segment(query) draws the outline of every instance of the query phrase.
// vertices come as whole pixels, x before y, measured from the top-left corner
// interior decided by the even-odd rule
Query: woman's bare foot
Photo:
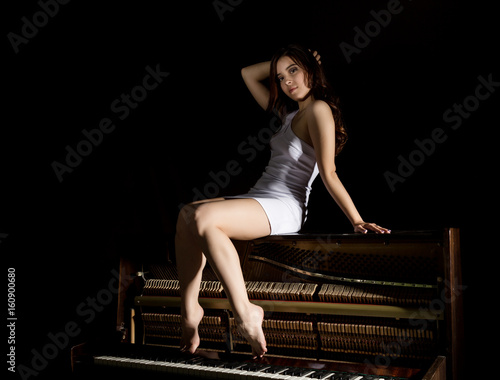
[[[262,308],[251,303],[248,312],[240,316],[236,316],[238,330],[249,343],[252,349],[252,354],[254,358],[263,356],[267,352],[265,336],[262,329],[262,325],[264,314],[264,312]]]
[[[198,332],[198,327],[204,315],[204,309],[199,305],[191,315],[187,316],[182,315],[182,333],[180,345],[181,351],[185,352],[189,352],[192,354],[194,354],[200,343],[200,338]]]

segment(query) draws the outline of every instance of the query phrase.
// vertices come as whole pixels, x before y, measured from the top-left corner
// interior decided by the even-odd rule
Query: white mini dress
[[[225,197],[226,199],[237,198],[249,198],[257,200],[261,205],[266,213],[271,227],[271,235],[297,232],[302,228],[307,216],[307,207],[312,184],[319,172],[313,147],[296,136],[291,127],[292,121],[298,111],[294,111],[286,116],[282,128],[270,139],[271,158],[261,177],[247,194]]]

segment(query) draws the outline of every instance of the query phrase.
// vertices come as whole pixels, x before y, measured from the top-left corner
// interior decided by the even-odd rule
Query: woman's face
[[[298,101],[306,96],[310,89],[305,82],[306,75],[305,71],[301,68],[288,56],[282,56],[277,62],[277,78],[284,93],[292,99]]]

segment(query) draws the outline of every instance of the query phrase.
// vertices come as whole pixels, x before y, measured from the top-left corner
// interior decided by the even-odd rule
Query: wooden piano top
[[[311,239],[325,238],[338,239],[361,239],[362,241],[371,240],[400,239],[443,239],[443,230],[402,230],[400,231],[396,230],[388,234],[377,234],[370,232],[366,234],[354,233],[316,233],[302,232],[276,235],[272,235],[258,239],[254,239],[257,241],[262,240],[268,240]]]

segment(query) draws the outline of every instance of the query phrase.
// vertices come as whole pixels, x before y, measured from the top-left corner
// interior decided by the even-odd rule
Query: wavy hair
[[[299,45],[290,45],[277,51],[272,58],[270,68],[270,96],[267,110],[271,112],[276,110],[281,118],[298,108],[297,102],[289,98],[282,90],[277,77],[277,62],[281,57],[286,56],[293,60],[306,74],[305,80],[310,90],[303,100],[312,95],[315,100],[323,100],[330,106],[335,123],[335,128],[336,144],[335,151],[337,156],[341,152],[347,140],[347,133],[345,129],[339,105],[339,100],[333,93],[331,87],[327,81],[322,67],[315,58],[311,51]]]

